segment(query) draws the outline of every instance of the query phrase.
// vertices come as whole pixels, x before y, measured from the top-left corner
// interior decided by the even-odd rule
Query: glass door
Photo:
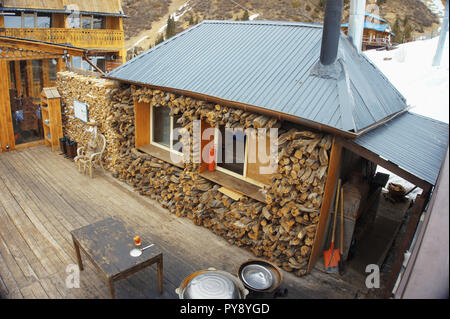
[[[10,88],[10,105],[13,125],[15,144],[18,145],[37,141],[43,139],[43,128],[41,110],[39,103],[39,98],[40,90],[42,86],[41,82],[42,76],[42,61],[36,60],[20,61],[20,63],[10,63],[9,68],[11,79],[14,78],[15,88]],[[21,70],[16,70],[17,66]]]

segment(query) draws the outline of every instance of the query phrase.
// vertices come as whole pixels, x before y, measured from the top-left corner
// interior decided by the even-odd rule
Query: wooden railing
[[[37,28],[6,28],[1,34],[7,36],[55,43],[60,44],[69,44],[76,47],[91,48],[110,48],[121,49],[124,45],[124,32],[119,30],[103,29],[75,29],[53,28],[49,29]]]
[[[391,45],[391,43],[389,39],[387,38],[375,38],[363,37],[362,42],[367,45],[382,46]]]

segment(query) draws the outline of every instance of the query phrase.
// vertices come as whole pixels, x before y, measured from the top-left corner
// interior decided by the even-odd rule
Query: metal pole
[[[444,18],[442,23],[440,36],[436,53],[433,62],[433,66],[440,66],[442,59],[442,54],[448,31],[449,23],[449,13],[448,0],[446,4]]]
[[[352,0],[350,4],[350,13],[349,22],[348,35],[351,41],[359,53],[361,53],[362,47],[362,42],[364,26],[365,16],[366,0]]]

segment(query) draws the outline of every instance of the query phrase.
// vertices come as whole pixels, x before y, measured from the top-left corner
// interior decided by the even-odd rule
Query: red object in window
[[[213,148],[211,148],[209,153],[209,157],[208,170],[212,172],[215,171],[215,149]]]

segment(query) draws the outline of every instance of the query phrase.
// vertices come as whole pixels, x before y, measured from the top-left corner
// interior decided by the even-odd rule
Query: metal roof
[[[378,24],[365,21],[364,24],[364,29],[369,29],[381,32],[390,32],[390,26],[387,24]],[[349,27],[349,24],[347,23],[343,24],[342,23],[341,27]]]
[[[367,149],[392,162],[406,171],[424,180],[433,185],[435,185],[443,161],[448,147],[449,125],[445,123],[412,113],[407,112],[373,130],[355,139],[354,142]]]
[[[379,20],[383,22],[387,22],[386,20],[372,13],[366,12],[365,15],[366,16],[374,18]]]
[[[260,20],[247,22],[229,21],[205,21],[149,50],[109,73],[107,77],[119,80],[198,93],[234,102],[255,106],[315,122],[348,132],[356,132],[407,108],[405,99],[364,55],[359,55],[344,33],[341,33],[338,57],[335,65],[340,71],[336,78],[325,78],[312,74],[312,70],[319,62],[323,25]]]

